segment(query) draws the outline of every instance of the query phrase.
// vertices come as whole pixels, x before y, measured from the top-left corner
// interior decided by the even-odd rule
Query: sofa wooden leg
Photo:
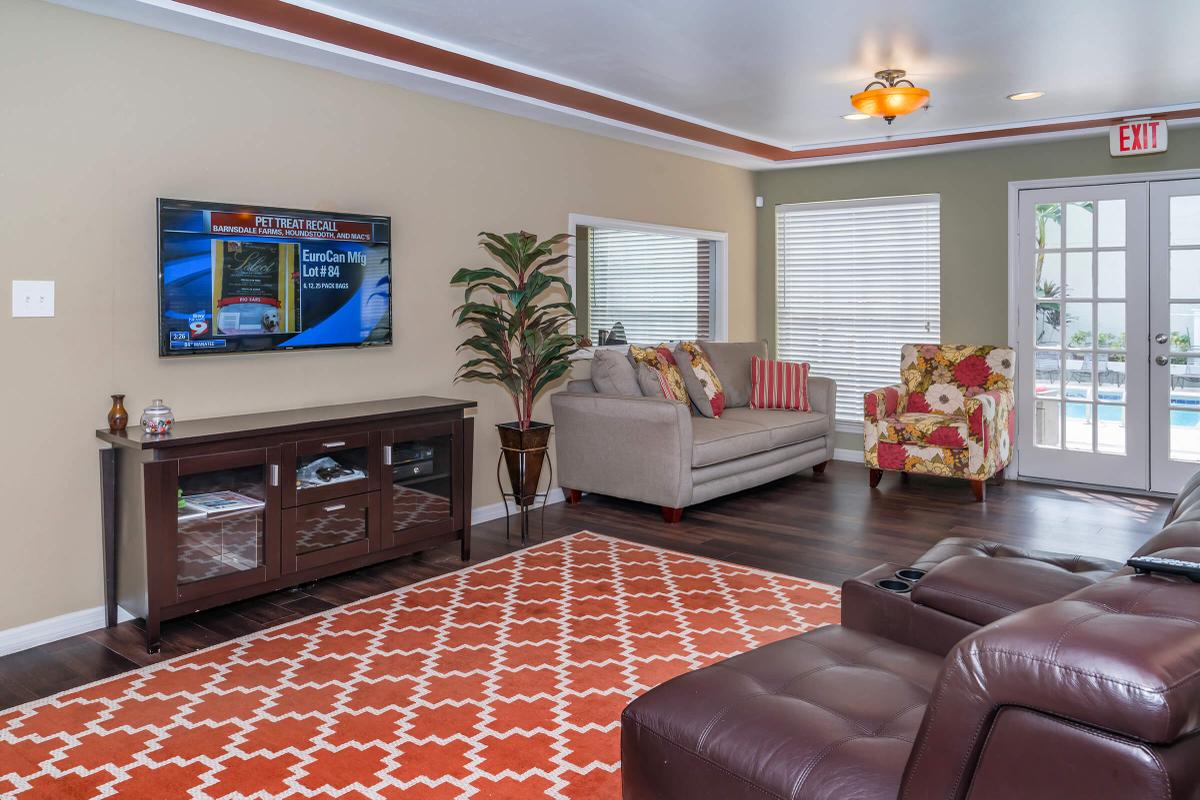
[[[995,481],[997,485],[1003,485],[1005,482],[1005,469],[1000,469],[994,476]]]
[[[814,475],[823,475],[825,471],[826,467],[828,463],[828,460],[813,466]]]
[[[981,480],[972,480],[970,482],[975,498],[975,502],[984,502],[986,498],[986,482]]]
[[[566,502],[569,504],[577,504],[581,502],[582,496],[581,490],[573,489],[563,489],[566,496]]]
[[[877,487],[883,475],[883,471],[879,469],[870,469],[869,478],[869,484],[871,488]]]
[[[683,508],[675,508],[664,506],[661,508],[662,516],[665,522],[672,524],[678,523],[681,521],[683,514]]]

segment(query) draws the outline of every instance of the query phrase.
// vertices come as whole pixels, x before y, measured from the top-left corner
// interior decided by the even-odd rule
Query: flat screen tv
[[[165,357],[221,353],[238,353],[332,347],[359,347],[391,344],[390,217],[158,199],[159,280],[159,353]]]

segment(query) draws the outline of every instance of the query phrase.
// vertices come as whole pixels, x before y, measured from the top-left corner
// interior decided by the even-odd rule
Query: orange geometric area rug
[[[0,713],[0,796],[25,800],[83,800],[87,798],[184,799],[498,800],[619,798],[619,721],[622,708],[637,695],[674,676],[763,644],[839,620],[839,591],[826,585],[581,532],[246,637]]]

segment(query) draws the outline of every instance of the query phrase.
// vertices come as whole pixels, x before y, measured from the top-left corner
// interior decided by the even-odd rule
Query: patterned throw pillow
[[[696,342],[681,342],[676,349],[675,354],[678,367],[683,377],[693,404],[702,415],[712,418],[720,417],[724,410],[726,402],[723,386],[707,356]]]
[[[752,390],[750,400],[751,408],[764,409],[784,409],[804,411],[811,411],[807,382],[810,366],[807,362],[798,363],[764,359],[754,356],[751,363]]]
[[[662,396],[685,404],[690,402],[686,386],[671,349],[666,343],[652,348],[644,348],[631,345],[629,349],[629,358],[636,365],[643,365],[652,371],[658,382]],[[642,394],[648,394],[644,385]]]

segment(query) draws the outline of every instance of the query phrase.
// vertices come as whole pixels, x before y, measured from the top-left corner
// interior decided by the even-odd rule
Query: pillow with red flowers
[[[752,387],[750,399],[751,408],[762,409],[784,409],[804,411],[810,411],[811,407],[807,384],[810,366],[807,362],[791,362],[764,359],[754,356],[751,362],[751,381]]]

